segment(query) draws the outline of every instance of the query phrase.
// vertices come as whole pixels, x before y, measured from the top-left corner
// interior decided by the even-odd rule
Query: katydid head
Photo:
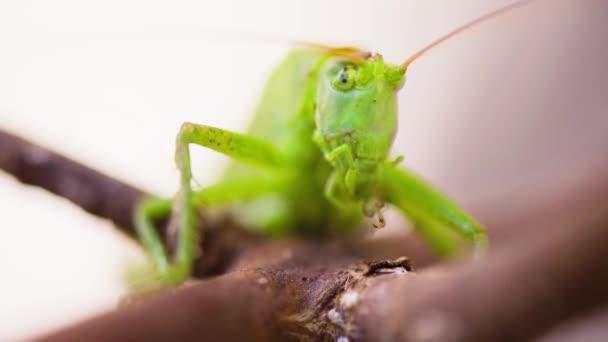
[[[481,23],[528,4],[535,0],[520,0],[476,19],[435,40],[412,55],[400,65],[385,64],[381,55],[363,53],[354,48],[326,49],[329,57],[318,71],[315,120],[317,130],[315,134],[317,142],[337,171],[335,175],[342,178],[332,182],[333,191],[342,191],[339,195],[343,200],[361,205],[365,214],[369,216],[377,215],[381,226],[383,221],[380,211],[383,202],[376,193],[378,179],[386,168],[395,166],[400,160],[399,158],[393,162],[386,161],[397,129],[397,109],[396,96],[405,81],[405,73],[410,64],[445,41]]]
[[[342,197],[354,203],[361,204],[365,212],[370,215],[378,214],[381,204],[377,203],[376,185],[379,176],[387,162],[387,157],[397,130],[397,92],[403,86],[405,69],[399,65],[385,64],[381,55],[376,54],[362,60],[358,59],[351,60],[335,57],[330,58],[319,71],[317,86],[315,120],[321,147],[327,155],[339,148],[347,154],[337,157],[333,163],[338,175],[342,177],[343,191],[347,192]]]

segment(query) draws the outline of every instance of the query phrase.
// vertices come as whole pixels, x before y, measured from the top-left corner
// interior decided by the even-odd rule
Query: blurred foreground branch
[[[38,186],[67,199],[91,214],[112,220],[118,227],[130,235],[134,234],[132,223],[132,213],[133,207],[137,200],[143,196],[144,192],[125,183],[114,179],[68,158],[18,137],[0,130],[0,169],[10,173],[23,183]]]
[[[468,341],[520,341],[538,336],[566,319],[599,307],[608,300],[608,250],[605,246],[608,242],[608,194],[604,193],[595,203],[559,229],[549,229],[535,220],[533,226],[520,225],[516,228],[520,234],[494,249],[494,253],[481,261],[438,265],[412,274],[408,258],[373,262],[360,260],[362,254],[350,245],[332,241],[250,240],[233,252],[232,262],[222,270],[223,275],[209,280],[197,280],[185,286],[141,299],[95,318],[47,336],[45,341],[115,341],[138,340],[156,341],[205,339],[214,340],[260,340],[277,339],[332,340],[343,336],[353,340]],[[130,212],[134,202],[143,192],[42,148],[0,131],[0,167],[26,183],[40,186],[68,199],[94,214],[111,219],[122,227],[130,228]],[[388,256],[376,249],[363,257]],[[220,243],[221,238],[208,243]]]

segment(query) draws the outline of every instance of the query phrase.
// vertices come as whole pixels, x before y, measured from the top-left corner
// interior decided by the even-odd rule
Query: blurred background
[[[482,15],[512,2],[506,0],[430,1],[398,0],[373,3],[366,1],[233,1],[211,2],[108,1],[97,3],[74,1],[37,2],[0,0],[0,127],[151,192],[170,195],[176,190],[178,175],[173,164],[174,137],[182,121],[191,121],[244,132],[267,75],[289,49],[289,40],[301,40],[334,45],[355,45],[383,54],[387,60],[398,63],[439,36]],[[412,65],[400,97],[400,125],[393,153],[405,155],[405,164],[420,173],[489,225],[506,217],[514,218],[554,202],[553,214],[567,211],[581,201],[581,186],[607,172],[608,98],[607,46],[605,40],[606,5],[599,0],[542,0],[471,30],[445,43]],[[126,289],[121,278],[129,265],[146,262],[139,248],[116,232],[108,222],[83,214],[78,208],[43,191],[18,184],[12,177],[0,172],[0,205],[2,212],[0,258],[0,341],[31,337],[113,307]],[[194,174],[203,186],[215,180],[227,161],[222,155],[194,148]]]

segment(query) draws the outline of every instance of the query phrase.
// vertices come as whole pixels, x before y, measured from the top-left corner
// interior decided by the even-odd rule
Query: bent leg
[[[271,144],[255,137],[207,126],[184,123],[177,137],[175,157],[177,166],[181,174],[180,189],[174,201],[173,215],[179,215],[179,227],[176,251],[171,263],[152,223],[153,219],[167,215],[171,210],[171,203],[167,200],[150,199],[142,201],[135,214],[135,221],[138,233],[147,251],[151,256],[163,283],[167,285],[179,284],[188,278],[191,272],[195,248],[199,240],[195,227],[194,207],[203,205],[214,206],[254,197],[280,189],[284,183],[283,177],[278,176],[271,178],[267,176],[254,177],[237,181],[228,181],[194,193],[191,188],[191,172],[189,146],[192,143],[207,147],[254,166],[271,170],[280,171],[283,165],[281,155]]]
[[[165,285],[172,285],[181,283],[190,275],[191,267],[194,257],[194,248],[198,243],[199,237],[193,226],[186,240],[181,230],[179,234],[177,250],[182,249],[181,259],[177,259],[177,254],[172,264],[166,252],[162,239],[160,238],[154,225],[155,220],[168,216],[171,212],[172,203],[170,199],[147,198],[141,201],[136,210],[134,218],[136,230],[146,252],[150,256],[160,278],[159,281]],[[197,191],[192,194],[192,201],[193,207],[213,207],[252,199],[262,195],[280,191],[285,186],[284,179],[280,177],[258,176],[254,176],[233,180],[228,180]],[[188,255],[182,250],[186,247]],[[184,229],[182,224],[179,229]],[[184,246],[186,242],[188,246]]]
[[[400,209],[406,216],[410,218],[423,237],[438,254],[452,254],[458,249],[458,242],[454,237],[453,232],[474,243],[474,255],[484,254],[487,244],[487,239],[484,231],[480,224],[478,223],[444,195],[440,193],[424,181],[409,171],[396,168],[389,168],[385,172],[381,185],[381,189],[386,201],[391,203]]]

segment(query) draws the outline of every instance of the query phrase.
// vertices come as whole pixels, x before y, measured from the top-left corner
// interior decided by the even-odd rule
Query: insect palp
[[[376,229],[380,229],[385,227],[385,220],[380,210],[378,210],[377,213],[376,212],[378,222],[376,223],[372,223],[373,227]]]

